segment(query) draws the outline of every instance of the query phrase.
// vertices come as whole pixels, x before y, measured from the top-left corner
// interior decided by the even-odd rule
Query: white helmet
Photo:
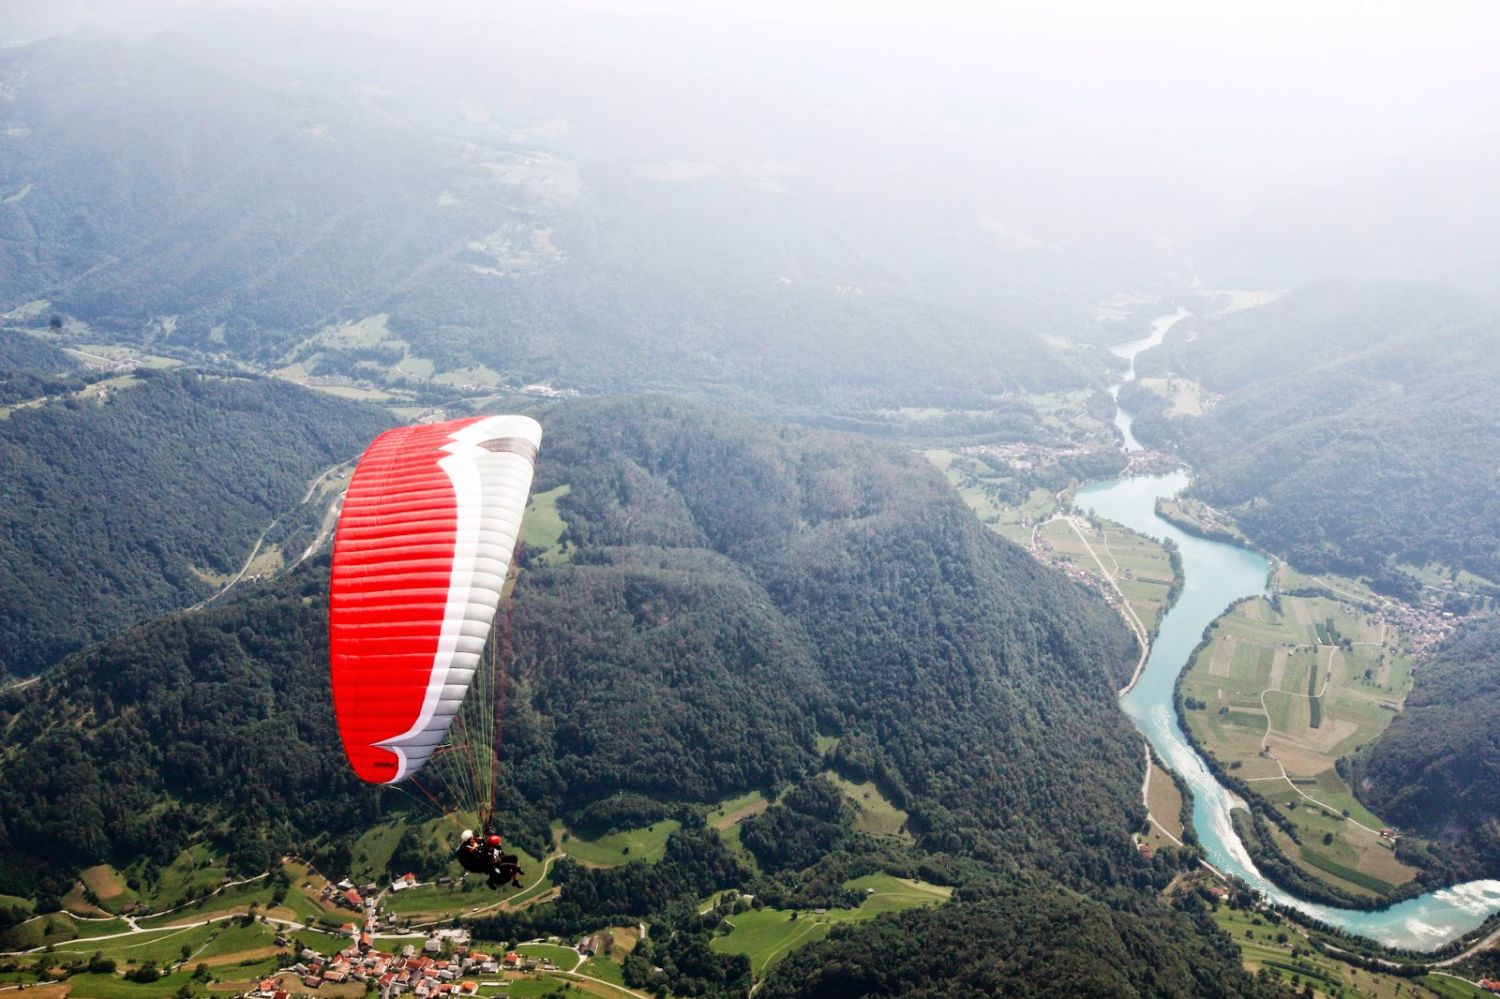
[[[469,829],[464,829],[461,834],[461,842],[465,842],[473,839],[474,835],[473,831]]]

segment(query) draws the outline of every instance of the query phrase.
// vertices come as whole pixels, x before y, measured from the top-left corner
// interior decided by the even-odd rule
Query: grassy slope
[[[1286,925],[1273,925],[1260,913],[1217,906],[1213,914],[1214,922],[1228,934],[1240,951],[1245,968],[1251,971],[1266,970],[1288,984],[1300,988],[1310,984],[1319,995],[1340,994],[1351,999],[1427,999],[1432,996],[1457,998],[1484,995],[1480,990],[1457,979],[1429,976],[1416,980],[1364,970],[1318,953],[1306,947],[1303,938]],[[1302,952],[1293,956],[1294,947]]]
[[[824,937],[836,924],[867,921],[883,913],[942,903],[951,895],[951,890],[923,882],[897,878],[887,874],[873,874],[846,882],[846,887],[867,892],[866,900],[855,909],[830,909],[822,913],[772,909],[751,910],[729,917],[726,921],[731,927],[728,933],[713,940],[711,948],[722,953],[743,954],[750,958],[754,975],[758,978],[770,967],[797,948]]]
[[[644,828],[623,830],[607,834],[591,841],[571,832],[563,846],[568,855],[579,861],[592,866],[617,866],[637,860],[655,862],[664,855],[668,837],[682,825],[676,820],[664,820]]]

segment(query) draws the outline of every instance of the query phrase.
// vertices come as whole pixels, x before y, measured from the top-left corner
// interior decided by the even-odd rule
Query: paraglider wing
[[[480,661],[510,565],[530,487],[542,428],[527,416],[491,416],[392,429],[375,440],[361,457],[347,492],[334,545],[330,595],[329,635],[332,694],[342,742],[355,773],[370,783],[395,783],[417,772],[443,740]]]

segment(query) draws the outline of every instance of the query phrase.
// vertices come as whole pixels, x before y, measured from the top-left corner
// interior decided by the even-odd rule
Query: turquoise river
[[[1138,681],[1121,698],[1122,707],[1167,765],[1186,780],[1194,798],[1193,825],[1209,862],[1221,872],[1238,876],[1276,902],[1291,906],[1320,921],[1394,947],[1429,951],[1477,927],[1489,914],[1500,910],[1500,881],[1478,881],[1447,887],[1372,913],[1305,902],[1271,883],[1257,870],[1229,818],[1238,798],[1218,782],[1183,735],[1174,710],[1174,686],[1207,626],[1237,600],[1265,592],[1270,566],[1264,557],[1246,549],[1189,535],[1155,514],[1156,499],[1178,495],[1190,482],[1186,471],[1167,475],[1133,476],[1080,488],[1074,503],[1080,508],[1155,538],[1170,538],[1180,546],[1185,581],[1181,596],[1162,621]],[[1169,328],[1188,315],[1182,310],[1156,320],[1150,336],[1113,348],[1116,355],[1131,361],[1125,380],[1133,379],[1135,355],[1160,343]],[[1116,419],[1127,452],[1138,450],[1129,415],[1121,409]]]

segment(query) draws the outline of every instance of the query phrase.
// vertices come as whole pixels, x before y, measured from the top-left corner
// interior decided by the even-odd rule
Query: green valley
[[[1376,613],[1335,599],[1278,594],[1273,600],[1253,599],[1241,603],[1212,627],[1207,641],[1181,679],[1179,688],[1189,729],[1197,742],[1237,781],[1242,793],[1252,794],[1290,826],[1274,833],[1278,846],[1312,877],[1326,879],[1343,891],[1365,896],[1386,894],[1412,879],[1419,872],[1396,858],[1396,834],[1355,797],[1339,763],[1378,737],[1401,710],[1411,686],[1412,659],[1399,629]]]

